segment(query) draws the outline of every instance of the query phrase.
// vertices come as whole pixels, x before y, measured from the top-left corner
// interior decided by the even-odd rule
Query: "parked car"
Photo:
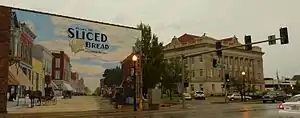
[[[203,91],[196,91],[194,94],[194,99],[205,100],[205,95]]]
[[[280,101],[284,102],[287,98],[287,94],[283,91],[271,91],[267,92],[262,98],[264,104],[265,103],[269,101],[273,102],[274,104],[276,101]]]
[[[285,101],[287,102],[283,103],[282,103],[278,105],[279,112],[279,116],[282,117],[291,117],[295,118],[300,116],[300,94],[296,95]]]
[[[237,100],[241,100],[242,98],[242,96],[238,93],[234,93],[232,94],[228,96],[227,96],[230,101]],[[252,97],[245,95],[244,98],[245,100],[249,100],[253,98]]]
[[[183,93],[185,100],[192,100],[192,97],[190,93]]]

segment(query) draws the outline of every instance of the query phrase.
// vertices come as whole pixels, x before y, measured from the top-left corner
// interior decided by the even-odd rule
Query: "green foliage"
[[[99,96],[100,94],[100,87],[97,87],[93,93],[94,95]]]
[[[163,45],[162,43],[158,41],[158,37],[154,34],[152,34],[151,27],[142,23],[137,26],[142,32],[142,39],[137,39],[137,41],[134,48],[135,50],[135,52],[140,52],[142,55],[142,59],[143,79],[143,86],[147,88],[156,88],[154,87],[158,84],[163,73],[164,66],[163,59],[164,61],[163,49]]]
[[[172,95],[174,91],[172,90],[176,90],[178,85],[179,84],[180,84],[182,77],[181,72],[182,74],[182,62],[178,60],[174,59],[172,59],[168,61],[166,59],[165,64],[165,66],[163,76],[161,82],[162,87],[168,94],[170,98],[171,101],[172,99]]]
[[[182,65],[180,61],[173,59],[169,60],[171,61],[166,61],[165,64],[165,68],[162,80],[162,84],[163,88],[168,90],[175,89],[177,88],[177,84],[181,82]]]
[[[86,94],[91,94],[92,91],[87,87],[85,87],[84,90]]]
[[[106,85],[110,87],[114,85],[116,85],[117,86],[121,84],[122,80],[122,74],[123,76],[122,69],[120,67],[116,67],[116,68],[109,69],[105,69],[103,76],[104,78],[104,85]]]

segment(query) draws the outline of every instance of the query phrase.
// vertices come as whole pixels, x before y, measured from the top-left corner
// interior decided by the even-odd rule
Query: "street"
[[[278,103],[273,104],[269,103],[265,104],[257,103],[240,103],[218,104],[209,104],[213,101],[220,99],[218,98],[209,98],[206,100],[196,100],[186,101],[186,109],[182,109],[180,105],[175,105],[169,108],[162,108],[158,111],[133,112],[130,105],[124,112],[116,112],[114,108],[109,104],[108,100],[100,97],[94,96],[75,96],[71,99],[67,99],[59,100],[56,106],[39,106],[32,108],[28,108],[16,109],[13,111],[9,111],[9,117],[16,117],[21,116],[26,118],[29,117],[57,118],[68,118],[66,117],[74,118],[78,117],[83,118],[121,118],[197,118],[201,117],[208,118],[206,117],[217,118],[277,118],[277,108]]]

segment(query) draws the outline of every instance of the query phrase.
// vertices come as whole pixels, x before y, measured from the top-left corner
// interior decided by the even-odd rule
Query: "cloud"
[[[71,51],[71,47],[70,49],[68,40],[44,40],[37,42],[50,50],[56,50],[63,51],[72,59],[83,59],[81,58],[100,60],[116,61],[120,61],[119,62],[126,58],[131,52],[132,51],[127,50],[122,48],[115,51],[116,52],[111,52],[107,54],[90,53],[86,52],[79,52],[75,54],[72,52]]]
[[[100,76],[102,72],[103,74],[104,69],[99,65],[89,65],[77,63],[72,62],[71,64],[72,66],[72,70],[77,72],[81,74],[79,75],[87,75],[92,76],[97,75],[98,77],[100,73]]]

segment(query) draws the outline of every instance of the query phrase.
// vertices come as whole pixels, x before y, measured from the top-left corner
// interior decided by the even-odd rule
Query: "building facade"
[[[127,82],[132,80],[132,77],[133,67],[135,67],[136,75],[136,77],[137,91],[136,91],[138,95],[141,95],[143,90],[142,83],[142,73],[141,62],[141,58],[140,54],[136,53],[132,53],[126,57],[121,63],[122,64],[123,78],[123,84],[124,90],[125,89],[127,88],[125,87],[124,86],[128,85],[127,86],[129,89],[132,84],[133,83]],[[132,59],[132,58],[135,54],[137,56],[137,60],[134,66],[134,63]]]
[[[40,73],[40,75],[38,75],[40,79],[39,78],[40,82],[39,85],[42,91],[42,89],[47,86],[46,85],[45,75],[49,75],[51,78],[52,74],[52,57],[53,59],[52,53],[48,49],[43,46],[39,44],[34,44],[34,45],[32,49],[32,57],[34,58],[33,61],[33,68],[36,68],[35,65],[38,66],[38,69],[34,69],[35,71],[35,73],[33,73],[33,77],[34,75],[36,79],[37,77],[37,73]],[[39,65],[41,64],[42,66]],[[50,84],[51,86],[51,83]]]
[[[222,56],[220,59],[215,53],[211,53],[205,54],[198,56],[191,56],[184,60],[184,61],[188,75],[189,87],[185,88],[187,92],[199,91],[203,90],[207,94],[223,94],[224,92],[222,87],[224,84],[224,79],[225,73],[229,74],[230,78],[239,79],[244,78],[252,81],[247,85],[259,90],[264,90],[263,67],[263,61],[262,57],[263,53],[260,47],[254,46],[253,47],[252,51],[246,51],[242,48],[238,48],[226,50],[222,51]],[[215,50],[216,46],[215,44],[217,40],[213,38],[206,36],[205,34],[201,36],[197,36],[188,34],[184,34],[178,38],[174,37],[171,42],[164,47],[164,53],[165,59],[176,58],[180,59],[182,55],[191,55],[196,53]],[[242,45],[235,36],[229,38],[218,40],[222,42],[222,47],[238,45]],[[220,68],[213,68],[213,60],[215,59],[219,61],[217,62],[223,64],[223,75]],[[243,72],[247,73],[243,76],[241,73]]]
[[[79,73],[75,72],[71,72],[71,82],[70,82],[72,86],[75,90],[75,92],[79,92],[80,91],[79,88]]]
[[[70,60],[67,54],[63,51],[52,51],[53,58],[52,59],[52,75],[53,73],[52,79],[60,90],[66,90],[73,91],[73,89],[70,84],[71,76],[71,67]]]
[[[289,78],[280,79],[268,78],[264,78],[265,86],[265,90],[273,90],[278,89],[289,88],[287,87],[293,88],[296,84],[297,81]]]
[[[32,79],[31,81],[33,85],[33,90],[37,90],[42,91],[44,88],[44,82],[45,82],[43,78],[44,74],[43,73],[43,65],[42,61],[33,57],[32,60],[32,68],[33,66],[32,73]]]
[[[82,78],[80,78],[78,85],[79,93],[85,93],[85,88],[84,79]]]

